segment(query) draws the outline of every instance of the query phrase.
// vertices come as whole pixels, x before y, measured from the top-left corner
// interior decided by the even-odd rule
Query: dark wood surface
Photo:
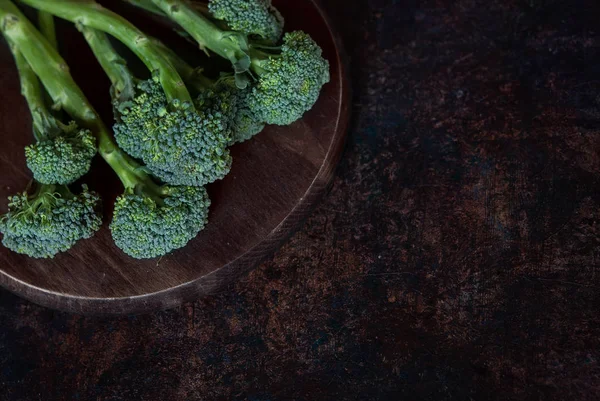
[[[104,228],[92,239],[81,242],[70,251],[50,260],[35,260],[0,247],[0,284],[12,291],[39,304],[67,311],[100,314],[136,313],[168,308],[216,291],[272,253],[306,215],[327,188],[342,150],[349,117],[349,88],[335,35],[322,12],[311,0],[290,3],[282,2],[280,9],[287,18],[289,30],[305,24],[308,31],[323,48],[325,57],[331,62],[331,82],[325,86],[315,107],[299,121],[288,127],[270,126],[253,140],[232,148],[234,163],[230,174],[222,181],[208,187],[212,203],[207,228],[185,248],[159,259],[140,261],[128,257],[113,244],[108,227],[113,199],[123,190],[116,175],[99,160],[92,174],[81,180],[103,195],[106,216]],[[19,93],[18,80],[10,53],[4,44],[0,56],[0,76],[1,98],[0,125],[5,139],[0,158],[0,214],[7,210],[7,196],[25,188],[29,179],[23,159],[23,148],[31,140],[28,111]],[[102,72],[76,31],[72,27],[62,49],[77,79],[101,111],[111,108],[109,102],[105,102],[109,87],[105,78],[89,82],[90,73],[102,78]],[[134,11],[131,19],[137,24],[152,24]],[[158,25],[156,35],[169,30]],[[200,59],[200,50],[190,49]]]
[[[219,293],[168,311],[112,319],[76,316],[37,306],[0,290],[0,398],[4,401],[131,401],[249,400],[256,401],[407,400],[424,401],[532,401],[597,400],[600,386],[600,199],[600,53],[599,2],[589,0],[324,0],[324,5],[341,31],[350,59],[353,88],[353,117],[346,149],[329,193],[302,228],[267,262]]]

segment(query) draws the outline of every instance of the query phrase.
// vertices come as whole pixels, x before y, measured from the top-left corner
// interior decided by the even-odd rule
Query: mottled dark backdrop
[[[1,401],[74,400],[94,401],[171,400],[598,400],[600,388],[600,9],[598,1],[490,0],[330,0],[326,3],[346,40],[355,88],[353,124],[347,149],[332,189],[302,230],[271,260],[223,293],[165,313],[116,319],[84,318],[46,310],[0,291],[0,397]]]

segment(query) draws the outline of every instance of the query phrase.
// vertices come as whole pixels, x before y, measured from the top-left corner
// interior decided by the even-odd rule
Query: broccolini
[[[212,19],[218,21],[225,23],[229,29],[240,32],[253,37],[274,43],[280,39],[283,31],[284,19],[277,9],[273,6],[271,0],[209,0],[208,3],[196,1],[190,4],[195,10]],[[139,7],[159,15],[164,15],[161,9],[153,4],[151,0],[125,0]]]
[[[170,18],[177,23],[204,48],[208,49],[232,62],[236,73],[237,85],[242,88],[257,78],[257,83],[253,86],[248,101],[249,108],[261,120],[269,124],[288,125],[301,118],[305,112],[312,108],[319,96],[322,86],[330,81],[329,64],[322,56],[322,50],[309,35],[301,31],[297,31],[285,34],[281,46],[273,47],[252,39],[240,32],[224,31],[186,2],[181,0],[150,0]],[[41,0],[23,0],[30,4]]]
[[[79,121],[84,121],[89,129],[97,136],[99,153],[115,172],[125,187],[125,191],[116,201],[113,220],[110,226],[115,243],[125,252],[135,258],[151,258],[163,255],[186,244],[204,228],[207,220],[209,202],[206,190],[202,187],[174,186],[157,184],[145,167],[140,165],[119,148],[91,105],[71,76],[64,61],[57,52],[9,0],[0,0],[0,22],[6,36],[23,55],[48,91],[54,101],[60,100],[64,110]],[[22,214],[19,208],[27,203],[21,197],[13,201],[16,214],[10,217],[16,218]],[[77,216],[74,211],[69,215],[70,208],[62,208],[71,219]],[[12,219],[8,218],[2,225],[3,230],[10,226]],[[34,200],[36,206],[45,206],[45,200],[38,202]],[[61,222],[72,220],[62,219]]]
[[[3,245],[15,252],[37,258],[50,258],[73,247],[78,241],[92,237],[100,228],[102,219],[98,210],[101,202],[100,197],[85,186],[80,194],[74,195],[66,185],[49,185],[32,182],[35,188],[31,194],[27,192],[9,197],[9,212],[0,218],[0,231],[3,235]]]
[[[198,102],[208,101],[213,97],[230,99],[228,103],[236,106],[229,107],[228,111],[232,114],[231,118],[232,130],[231,144],[245,142],[262,131],[266,124],[260,120],[250,109],[248,105],[248,99],[251,94],[251,88],[239,89],[235,88],[235,82],[232,74],[222,73],[220,78],[216,81],[204,76],[200,68],[194,68],[161,42],[155,39],[154,41],[156,45],[162,48],[172,64],[176,69],[188,86],[195,89],[199,95]]]
[[[75,121],[63,123],[51,113],[46,104],[41,86],[37,77],[21,53],[10,45],[18,69],[21,83],[21,92],[26,100],[32,116],[32,123],[35,142],[25,148],[26,162],[34,177],[39,182],[45,184],[61,184],[66,185],[72,183],[87,173],[90,167],[92,159],[96,153],[96,140],[92,133],[87,129],[79,127]],[[59,108],[60,103],[56,103]]]
[[[0,231],[3,235],[2,243],[8,248],[16,252],[36,258],[50,258],[73,247],[80,240],[90,238],[101,227],[100,197],[83,186],[83,191],[77,195],[73,194],[65,184],[73,182],[88,171],[91,159],[96,153],[95,138],[88,129],[79,129],[74,121],[65,125],[53,116],[47,107],[38,77],[12,38],[20,37],[20,31],[17,26],[18,17],[11,12],[19,10],[7,1],[0,1],[0,27],[10,46],[19,74],[22,92],[29,106],[33,121],[33,129],[36,143],[25,148],[27,163],[33,173],[35,178],[25,192],[9,197],[8,213],[0,217]],[[63,106],[62,99],[55,99],[57,104]]]
[[[150,38],[122,17],[90,0],[66,0],[40,1],[32,0],[23,2],[41,10],[71,21],[83,29],[88,28],[108,33],[128,47],[142,60],[154,76],[149,80],[141,81],[130,75],[126,68],[114,69],[106,66],[115,61],[116,53],[95,53],[113,83],[116,117],[115,135],[120,146],[131,155],[142,160],[148,169],[160,179],[173,185],[187,185],[200,186],[223,178],[230,171],[231,159],[227,146],[231,139],[229,122],[218,109],[196,108],[188,89],[163,52],[153,44]]]

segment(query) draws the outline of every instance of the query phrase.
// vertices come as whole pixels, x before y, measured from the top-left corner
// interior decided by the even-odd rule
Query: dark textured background
[[[355,88],[354,115],[348,147],[330,192],[301,231],[271,260],[232,287],[215,296],[167,312],[116,319],[85,318],[46,310],[0,290],[0,397],[1,401],[72,400],[253,400],[595,400],[600,396],[600,369],[600,5],[597,1],[507,0],[402,0],[327,0],[326,5],[341,28],[351,61]]]

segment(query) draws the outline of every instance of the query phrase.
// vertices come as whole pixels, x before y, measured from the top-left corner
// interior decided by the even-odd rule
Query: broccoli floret
[[[113,220],[110,226],[113,238],[117,246],[130,256],[140,259],[159,257],[184,246],[197,235],[207,222],[207,212],[210,202],[205,189],[200,187],[163,187],[158,195],[150,196],[146,194],[140,195],[129,189],[116,200]]]
[[[249,103],[252,92],[252,88],[240,89],[238,95],[238,103],[237,112],[234,121],[234,125],[232,143],[241,143],[246,141],[263,131],[265,124],[253,111],[250,107]]]
[[[96,193],[89,191],[85,185],[82,192],[76,196],[65,186],[49,185],[34,183],[36,190],[30,195],[26,192],[9,198],[9,212],[0,219],[0,231],[3,235],[3,245],[15,252],[37,258],[50,258],[73,247],[78,241],[92,237],[99,229],[102,223],[101,216],[99,212],[100,198]]]
[[[221,116],[213,110],[197,109],[188,89],[177,72],[160,49],[153,45],[150,38],[122,17],[90,0],[83,2],[75,2],[68,0],[43,1],[31,0],[27,4],[54,15],[74,22],[84,34],[94,53],[113,84],[112,92],[115,105],[118,141],[123,144],[136,142],[140,137],[148,140],[148,144],[139,147],[134,156],[141,159],[159,178],[175,185],[203,185],[222,178],[229,170],[231,159],[226,146],[229,140],[222,128],[230,122],[221,120]],[[143,84],[129,72],[123,60],[114,49],[104,33],[109,33],[135,53],[153,75],[154,79]],[[133,151],[129,147],[124,146],[126,151]]]
[[[20,77],[22,93],[27,101],[33,120],[33,131],[36,142],[25,148],[26,161],[29,168],[32,172],[35,180],[44,184],[60,184],[67,185],[77,180],[88,172],[93,158],[97,151],[95,138],[89,130],[79,128],[74,121],[64,124],[51,113],[46,106],[39,80],[23,55],[12,45],[11,47]]]
[[[255,35],[263,39],[274,42],[278,41],[283,31],[284,19],[275,7],[273,7],[270,0],[209,0],[208,7],[210,12],[216,19],[225,21],[229,27],[233,30],[242,32],[248,35]]]
[[[230,144],[242,142],[250,139],[264,129],[265,125],[250,109],[248,103],[252,88],[238,89],[235,84],[235,78],[232,74],[222,73],[219,79],[213,80],[203,75],[201,68],[194,68],[161,42],[154,39],[155,45],[161,48],[169,58],[169,60],[189,87],[194,89],[198,94],[198,103],[207,104],[214,97],[222,100],[220,109],[224,120],[230,120]]]
[[[282,47],[265,47],[264,43],[258,42],[241,33],[223,31],[203,15],[183,0],[150,0],[198,42],[201,47],[209,49],[232,62],[236,75],[236,83],[242,89],[250,82],[257,81],[250,97],[249,108],[267,124],[287,125],[299,119],[313,106],[317,99],[322,86],[330,80],[329,63],[322,56],[322,50],[308,34],[300,31],[285,34]],[[29,3],[41,0],[25,0]]]
[[[121,148],[131,155],[144,161],[149,170],[163,181],[176,185],[191,185],[200,186],[221,179],[229,172],[231,165],[231,157],[226,148],[231,139],[230,125],[227,108],[232,107],[231,100],[224,96],[207,91],[194,102],[194,106],[185,104],[180,107],[166,107],[167,101],[158,80],[154,79],[140,82],[137,87],[137,96],[130,102],[124,103],[118,111],[117,121],[114,127],[116,139]]]
[[[30,145],[25,148],[26,161],[36,180],[42,183],[70,184],[84,175],[89,171],[92,159],[97,152],[95,136],[88,130],[79,128],[75,122],[71,121],[68,126],[58,122],[59,130],[57,134],[37,141],[37,143]]]
[[[280,54],[275,54],[256,48],[252,50],[253,64],[253,70],[259,74],[259,81],[252,89],[248,102],[249,108],[262,120],[272,124],[281,125],[288,125],[301,118],[304,113],[312,108],[319,96],[322,86],[330,80],[328,62],[321,57],[322,51],[310,36],[300,31],[285,34]]]

